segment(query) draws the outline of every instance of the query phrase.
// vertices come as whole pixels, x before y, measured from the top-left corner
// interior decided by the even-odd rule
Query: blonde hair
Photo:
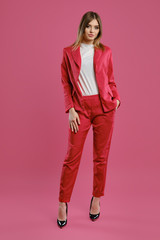
[[[83,38],[83,34],[87,25],[88,25],[88,23],[94,19],[96,19],[99,25],[99,32],[97,37],[95,38],[93,43],[95,47],[101,49],[103,52],[105,49],[104,44],[100,43],[100,39],[102,36],[102,23],[100,17],[97,13],[92,11],[89,11],[87,12],[82,16],[79,26],[78,30],[77,37],[76,41],[72,44],[70,46],[73,50],[77,49],[78,45],[79,47],[81,42],[82,42]]]

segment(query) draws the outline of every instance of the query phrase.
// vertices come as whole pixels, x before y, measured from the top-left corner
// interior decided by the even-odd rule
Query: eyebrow
[[[91,26],[91,24],[86,24],[89,25]],[[98,25],[93,25],[96,26],[100,26]]]

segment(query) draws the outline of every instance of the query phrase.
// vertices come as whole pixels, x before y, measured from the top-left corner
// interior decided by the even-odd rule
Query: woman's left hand
[[[117,102],[116,111],[118,107],[120,103],[120,102],[117,98]]]

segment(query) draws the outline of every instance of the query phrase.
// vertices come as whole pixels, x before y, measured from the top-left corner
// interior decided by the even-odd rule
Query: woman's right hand
[[[73,107],[69,109],[69,125],[73,133],[74,130],[76,134],[77,133],[79,129],[78,126],[79,123],[80,125],[80,119],[78,114]]]

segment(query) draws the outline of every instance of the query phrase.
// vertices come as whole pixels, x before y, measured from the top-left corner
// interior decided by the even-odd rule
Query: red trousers
[[[92,123],[93,129],[93,176],[93,190],[92,192],[93,196],[98,197],[103,196],[105,187],[107,167],[108,158],[110,146],[113,130],[114,120],[116,108],[108,112],[104,113],[102,107],[100,99],[98,94],[95,95],[83,96],[84,106],[84,111],[77,111],[80,119],[80,125],[78,124],[79,129],[77,133],[73,132],[69,126],[68,141],[68,147],[66,155],[63,164],[60,181],[59,200],[61,202],[69,202],[70,200],[73,189],[77,175],[81,158],[82,153],[85,140]]]

